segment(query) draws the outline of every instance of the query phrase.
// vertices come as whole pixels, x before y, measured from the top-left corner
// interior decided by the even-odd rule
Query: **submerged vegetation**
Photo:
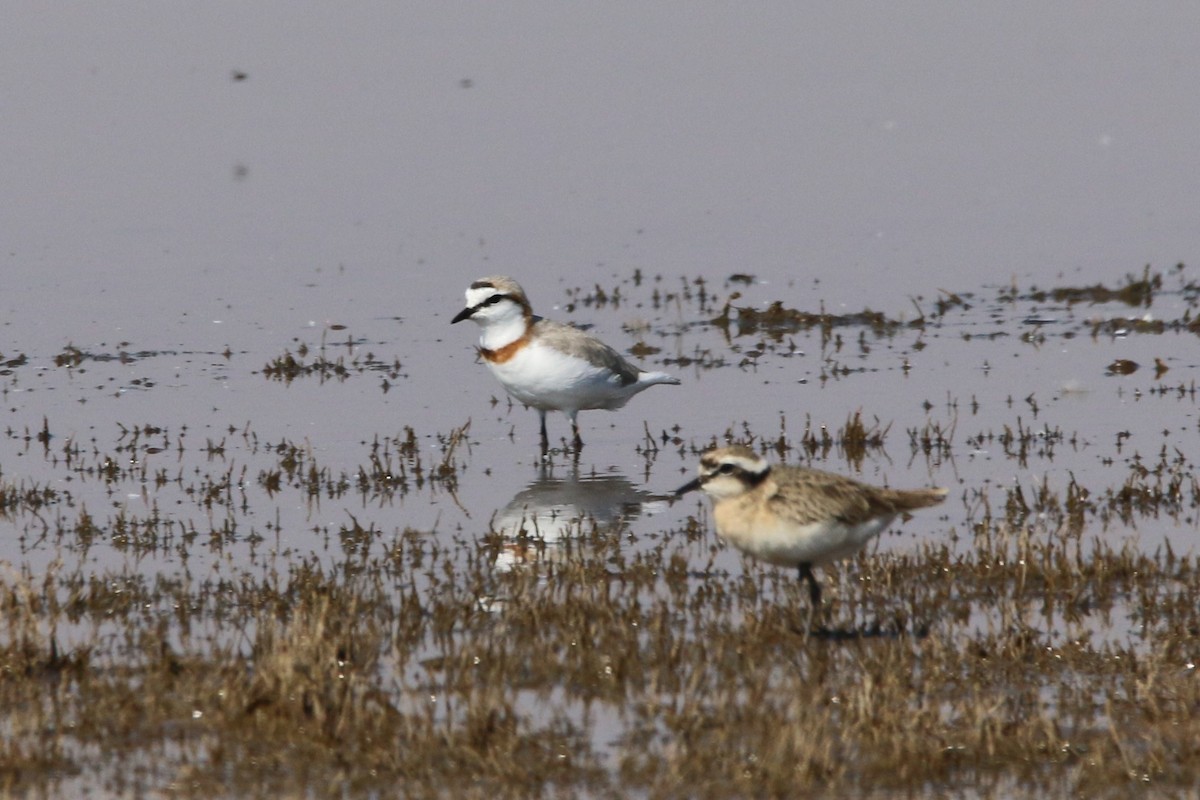
[[[1198,293],[1179,271],[1131,276],[1121,286],[940,294],[905,317],[796,311],[779,298],[753,303],[754,276],[735,274],[724,287],[636,275],[614,287],[567,290],[568,312],[616,311],[641,357],[690,369],[698,397],[728,416],[742,409],[719,399],[726,374],[743,397],[787,395],[788,407],[735,422],[698,425],[683,410],[669,430],[652,429],[632,407],[622,412],[618,470],[586,460],[556,452],[534,470],[511,429],[532,415],[494,403],[506,423],[467,418],[487,403],[453,406],[454,422],[423,431],[399,402],[334,448],[319,419],[302,434],[279,435],[268,418],[202,428],[182,410],[157,406],[152,417],[79,423],[91,409],[49,404],[17,415],[37,369],[71,387],[82,372],[107,392],[104,369],[157,358],[152,350],[107,360],[76,347],[10,360],[2,376],[11,419],[0,437],[0,522],[9,542],[0,572],[0,792],[7,796],[263,796],[644,797],[1185,796],[1200,788],[1200,562],[1195,547],[1200,491],[1193,451],[1200,420],[1194,384],[1168,343],[1192,326]],[[826,627],[806,628],[808,598],[792,572],[741,560],[714,536],[707,503],[653,494],[676,484],[707,446],[743,441],[776,459],[952,487],[940,512],[897,524],[871,551],[825,568]],[[262,367],[219,354],[277,399],[312,390],[332,415],[365,371],[403,382],[400,358],[348,335],[339,344],[295,345]],[[1163,327],[1100,335],[1129,311],[1155,312]],[[1099,421],[1084,421],[1079,408],[1099,398],[1112,401]],[[843,392],[834,412],[814,410],[819,392]],[[1048,345],[1082,341],[1093,351],[1063,357]],[[1025,370],[1046,358],[1048,379],[1022,382]],[[138,387],[164,394],[164,380],[147,377]],[[1148,368],[1110,371],[1119,358]],[[931,366],[970,356],[942,375]]]
[[[315,376],[322,383],[329,380],[344,381],[353,375],[369,372],[381,372],[386,374],[381,387],[386,392],[395,381],[405,376],[398,357],[389,364],[379,361],[372,352],[360,353],[359,348],[362,343],[348,335],[344,342],[330,344],[326,340],[329,332],[343,330],[344,326],[332,326],[323,331],[321,341],[313,357],[309,358],[311,351],[306,343],[298,342],[294,355],[289,348],[265,364],[261,371],[266,378],[288,384],[297,379]],[[330,356],[338,348],[345,350],[345,354]]]

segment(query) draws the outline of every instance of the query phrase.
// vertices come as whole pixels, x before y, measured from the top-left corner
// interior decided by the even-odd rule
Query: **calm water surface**
[[[537,3],[503,11],[482,5],[421,9],[219,5],[180,10],[136,3],[103,10],[82,4],[59,16],[16,10],[3,35],[7,93],[1,354],[22,361],[4,372],[3,478],[21,485],[56,487],[100,521],[153,508],[184,529],[236,524],[236,540],[264,536],[288,552],[310,552],[353,511],[380,528],[475,534],[536,479],[535,414],[512,406],[472,354],[475,331],[449,327],[466,283],[482,274],[509,273],[524,282],[539,313],[589,327],[625,352],[639,342],[655,349],[641,360],[677,372],[685,385],[652,389],[618,414],[584,413],[586,448],[578,465],[552,465],[552,474],[613,475],[649,493],[673,489],[694,466],[694,449],[732,434],[797,439],[807,426],[837,430],[852,412],[888,431],[884,447],[857,466],[869,481],[951,485],[955,497],[1042,482],[1122,481],[1130,459],[1196,444],[1194,395],[1150,395],[1156,385],[1190,386],[1197,357],[1192,333],[1141,334],[1091,325],[1115,317],[1179,320],[1190,311],[1189,273],[1173,271],[1197,252],[1196,55],[1187,38],[1193,5],[928,8],[918,14],[850,4],[832,10],[766,6],[745,14],[713,6],[683,17],[655,8],[618,15]],[[283,445],[300,449],[335,485],[369,463],[372,442],[413,432],[426,468],[441,461],[446,435],[470,422],[453,494],[433,484],[374,503],[368,498],[261,488]],[[737,291],[733,305],[850,315],[868,308],[906,324],[957,293],[967,300],[921,330],[848,324],[829,342],[817,330],[776,333],[706,325]],[[1148,263],[1168,280],[1150,308],[1036,300],[1034,289],[1121,284]],[[349,365],[349,376],[268,380],[263,367],[302,348]],[[114,489],[92,475],[111,457],[177,479],[154,490]],[[220,513],[197,503],[179,475],[225,472],[241,496]],[[1008,429],[1050,433],[1052,451],[1017,463],[990,439]],[[1157,521],[1104,534],[1193,545],[1194,533]],[[948,452],[915,455],[907,434],[931,425],[953,434]],[[51,557],[7,535],[0,556],[15,563]],[[963,527],[969,498],[925,533]],[[644,432],[677,440],[645,455]],[[1143,365],[1131,375],[1109,374],[1119,358]],[[127,452],[129,429],[158,430]],[[121,558],[99,546],[87,556],[105,566]],[[63,477],[64,450],[74,448],[76,473]]]
[[[528,516],[558,537],[586,518],[621,526],[635,549],[704,510],[697,499],[669,505],[662,496],[692,475],[698,449],[731,436],[799,444],[806,430],[836,432],[854,412],[887,436],[859,462],[835,446],[812,462],[882,484],[951,487],[945,507],[898,526],[878,546],[911,549],[928,537],[962,541],[987,503],[1000,504],[1012,486],[1116,492],[1138,471],[1196,451],[1195,274],[1200,244],[1198,5],[1188,3],[882,7],[873,4],[672,7],[431,5],[213,4],[72,4],[57,11],[12,8],[0,37],[2,108],[0,299],[0,476],[7,485],[58,493],[40,514],[0,515],[0,561],[37,575],[64,554],[50,530],[88,512],[102,535],[65,551],[83,569],[108,572],[224,574],[307,557],[339,559],[338,530],[349,523],[467,543]],[[652,388],[619,413],[583,413],[583,455],[537,463],[537,414],[510,403],[474,354],[475,328],[449,324],[471,279],[496,272],[517,277],[541,314],[587,327],[647,366],[675,372],[684,385]],[[1192,508],[1090,523],[1092,535],[1194,553],[1199,540]],[[1147,266],[1162,282],[1149,304],[1084,293],[1070,301],[1038,293],[1058,287],[1126,286]],[[755,326],[737,307],[759,311],[781,308],[836,316],[833,329]],[[696,571],[759,569],[707,544],[689,549]],[[121,531],[122,519],[160,519],[164,545],[138,548]],[[385,492],[359,484],[381,453],[408,476]],[[330,367],[286,380],[265,371],[286,355]],[[1031,433],[1024,453],[1004,444],[1005,434]],[[921,434],[940,430],[946,443],[926,453]],[[566,419],[551,416],[551,438],[567,436]],[[882,325],[854,316],[866,309],[882,314]],[[712,324],[729,302],[729,325]]]

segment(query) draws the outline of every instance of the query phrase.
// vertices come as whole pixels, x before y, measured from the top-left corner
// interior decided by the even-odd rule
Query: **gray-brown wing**
[[[534,324],[534,334],[544,338],[544,342],[569,354],[610,370],[618,376],[622,386],[636,382],[641,370],[626,360],[612,348],[590,334],[568,325],[536,317]]]
[[[874,487],[835,473],[790,466],[775,466],[772,470],[777,488],[775,494],[768,500],[780,513],[786,509],[794,516],[805,522],[835,518],[852,525],[901,511],[906,506],[893,502],[890,491]]]

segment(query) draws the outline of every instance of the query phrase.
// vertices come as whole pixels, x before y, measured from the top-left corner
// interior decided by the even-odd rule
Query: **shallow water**
[[[974,529],[1022,493],[1030,526],[1061,530],[1068,514],[1036,499],[1086,490],[1083,537],[1146,553],[1196,554],[1196,280],[1187,266],[1200,246],[1197,205],[1195,7],[1177,3],[1148,10],[1089,5],[886,10],[854,3],[822,8],[705,9],[685,16],[641,6],[618,15],[553,5],[332,9],[320,5],[73,8],[57,17],[16,8],[0,37],[0,62],[9,78],[1,143],[5,248],[0,254],[1,557],[10,578],[72,572],[108,581],[263,576],[309,560],[338,566],[389,540],[495,559],[494,571],[543,567],[595,527],[619,531],[623,553],[675,553],[698,591],[710,580],[771,573],[718,545],[701,499],[669,503],[665,495],[692,476],[699,450],[730,438],[754,440],[784,456],[893,486],[947,485],[948,503],[891,528],[875,552],[917,555],[930,543],[969,553]],[[509,402],[474,354],[474,328],[448,325],[470,280],[494,272],[518,278],[540,314],[586,327],[644,364],[678,374],[683,386],[651,388],[619,412],[582,413],[583,453],[537,458],[537,414]],[[1128,600],[1083,626],[1104,639],[1141,646]],[[853,413],[883,442],[860,453],[835,441]],[[602,746],[626,733],[613,706],[596,706],[590,735]],[[58,633],[64,649],[97,635],[84,624]],[[493,539],[525,524],[551,536]],[[482,592],[479,603],[502,615],[505,599]],[[682,536],[689,516],[706,525],[702,538]],[[551,440],[567,438],[568,422],[553,415]],[[855,571],[831,570],[833,591]]]
[[[805,434],[834,436],[855,411],[884,439],[862,462],[848,462],[837,447],[816,456],[828,466],[892,485],[946,484],[957,498],[1043,484],[1061,492],[1072,478],[1082,486],[1121,484],[1134,464],[1186,449],[1197,427],[1189,330],[1135,333],[1136,320],[1184,321],[1196,299],[1179,274],[1146,307],[1001,300],[997,289],[962,295],[969,305],[913,328],[914,312],[888,322],[803,330],[792,320],[764,329],[758,321],[712,325],[724,300],[701,307],[695,297],[652,306],[650,284],[613,283],[628,298],[616,308],[577,305],[567,319],[599,318],[618,340],[632,341],[613,320],[645,317],[651,326],[639,340],[659,350],[647,362],[677,371],[685,386],[653,388],[619,412],[585,412],[581,417],[586,444],[577,462],[560,444],[549,466],[537,463],[537,415],[509,402],[469,349],[475,331],[451,330],[467,342],[429,341],[447,365],[423,376],[397,342],[407,322],[384,319],[338,330],[311,328],[269,350],[250,340],[208,352],[113,345],[29,354],[4,376],[9,412],[4,478],[15,485],[60,491],[60,507],[83,508],[99,520],[156,509],[173,526],[201,530],[235,527],[234,541],[263,536],[278,524],[286,548],[310,549],[351,516],[379,527],[485,533],[494,515],[540,486],[537,478],[609,477],[636,491],[665,494],[687,480],[702,447],[746,435],[798,447]],[[1152,548],[1168,537],[1179,553],[1195,545],[1193,527],[1144,518],[1112,529],[1111,536],[1140,534]],[[365,473],[405,465],[426,471],[402,484],[359,483]],[[286,354],[323,370],[267,375],[272,361]],[[609,505],[610,482],[583,481],[579,491]],[[551,437],[559,442],[570,432],[564,417],[550,416]],[[946,443],[925,453],[922,436],[939,430]],[[736,287],[749,309],[764,287]],[[1138,365],[1132,375],[1108,374],[1119,360]],[[447,442],[459,427],[464,439],[447,456]],[[430,473],[443,464],[454,469],[443,481]],[[432,397],[440,376],[448,403]]]

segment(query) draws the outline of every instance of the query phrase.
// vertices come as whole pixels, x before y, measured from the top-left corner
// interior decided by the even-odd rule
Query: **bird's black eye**
[[[483,305],[493,305],[501,301],[506,296],[497,294],[490,296],[485,302],[484,300]]]
[[[718,470],[719,474],[731,474],[735,471],[736,467],[733,463],[722,463]]]

